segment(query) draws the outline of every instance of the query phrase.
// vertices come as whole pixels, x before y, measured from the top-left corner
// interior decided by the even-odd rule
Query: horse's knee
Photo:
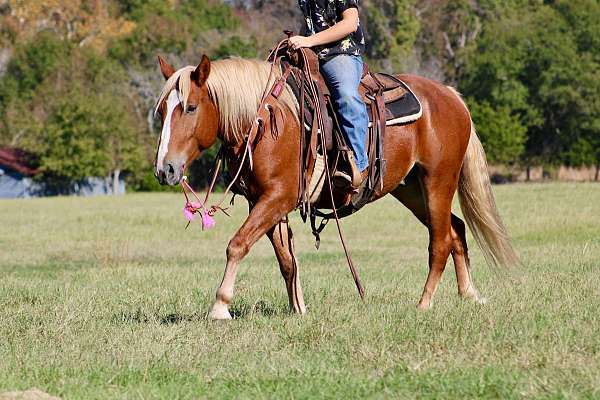
[[[294,275],[294,271],[296,268],[296,261],[293,254],[291,252],[286,252],[286,253],[282,258],[280,265],[281,271],[285,278],[290,278]]]
[[[446,259],[449,255],[453,247],[453,241],[451,235],[446,235],[445,237],[437,239],[431,241],[429,247],[429,253],[433,260]]]
[[[237,236],[232,238],[229,243],[226,252],[228,262],[236,262],[242,259],[248,252],[248,246],[243,239]]]

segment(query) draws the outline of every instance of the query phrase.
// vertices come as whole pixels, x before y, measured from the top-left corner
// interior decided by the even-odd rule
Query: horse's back
[[[416,121],[412,130],[417,137],[417,160],[423,163],[439,162],[447,158],[453,163],[458,158],[461,163],[469,142],[472,122],[468,108],[456,90],[438,81],[412,74],[402,74],[396,76],[407,84],[419,99],[423,108],[422,118]]]

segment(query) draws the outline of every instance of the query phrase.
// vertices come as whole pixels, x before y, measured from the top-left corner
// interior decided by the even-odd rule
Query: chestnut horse
[[[422,117],[416,123],[387,127],[385,154],[387,169],[382,190],[377,191],[375,200],[390,194],[400,201],[429,229],[429,271],[418,308],[428,310],[450,254],[454,261],[459,295],[480,302],[485,302],[473,285],[468,258],[465,223],[451,211],[452,200],[457,190],[464,217],[489,263],[508,266],[517,264],[518,260],[496,208],[487,171],[485,154],[476,133],[467,107],[455,90],[432,80],[412,75],[400,75],[420,99],[423,107]],[[219,139],[224,147],[231,166],[237,169],[248,131],[252,124],[269,78],[270,66],[267,62],[234,58],[212,62],[205,55],[198,66],[190,66],[176,70],[159,56],[160,69],[166,80],[155,110],[162,116],[162,131],[157,151],[155,174],[161,184],[175,185],[179,183],[186,167]],[[259,239],[266,234],[272,243],[287,289],[291,311],[306,313],[287,215],[296,208],[298,196],[300,131],[296,101],[287,87],[278,104],[285,112],[284,129],[279,128],[278,134],[263,134],[252,149],[253,169],[246,162],[242,170],[250,209],[248,217],[228,243],[226,269],[208,317],[216,319],[229,319],[235,279],[240,262]],[[269,132],[270,127],[267,121],[264,132]]]

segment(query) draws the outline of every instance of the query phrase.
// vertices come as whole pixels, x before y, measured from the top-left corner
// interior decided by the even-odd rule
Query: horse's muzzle
[[[155,176],[161,185],[168,185],[173,186],[179,184],[183,175],[184,165],[174,162],[166,163],[163,169],[155,169]]]

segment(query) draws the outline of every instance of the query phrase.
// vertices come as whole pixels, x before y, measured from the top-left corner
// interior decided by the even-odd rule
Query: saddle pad
[[[401,85],[397,88],[384,93],[384,100],[385,104],[386,124],[388,126],[412,122],[418,120],[422,115],[422,106],[419,100],[407,84],[398,79],[389,75]],[[367,107],[369,118],[369,128],[372,124],[371,107]],[[363,95],[366,104],[370,103],[370,99]]]
[[[316,203],[319,199],[325,183],[326,175],[325,167],[324,158],[321,154],[317,154],[313,171],[310,179],[308,192],[309,198],[309,202],[312,204]]]

